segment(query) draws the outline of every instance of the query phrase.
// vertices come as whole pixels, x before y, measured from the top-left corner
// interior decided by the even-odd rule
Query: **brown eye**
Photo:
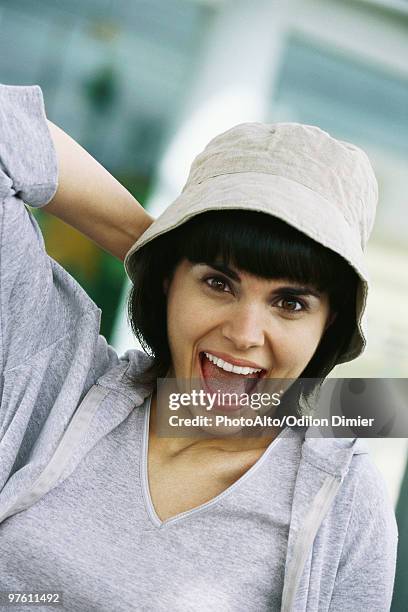
[[[305,309],[304,305],[298,300],[286,298],[283,298],[277,303],[282,305],[280,307],[284,310],[291,312],[299,312]]]
[[[227,283],[223,278],[215,276],[211,276],[213,277],[206,277],[205,282],[208,286],[216,291],[220,292],[224,292],[226,287],[228,287]]]

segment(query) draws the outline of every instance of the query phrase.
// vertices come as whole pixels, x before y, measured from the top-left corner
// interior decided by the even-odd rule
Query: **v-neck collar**
[[[237,488],[259,468],[266,460],[272,450],[277,446],[281,439],[289,437],[290,433],[290,428],[286,427],[266,448],[264,452],[254,464],[238,479],[223,491],[210,500],[193,508],[173,516],[163,521],[159,517],[154,507],[151,496],[148,475],[148,463],[150,420],[150,414],[152,398],[153,393],[145,400],[145,409],[143,419],[143,431],[141,448],[140,471],[140,476],[145,506],[150,520],[154,526],[160,529],[206,511]]]

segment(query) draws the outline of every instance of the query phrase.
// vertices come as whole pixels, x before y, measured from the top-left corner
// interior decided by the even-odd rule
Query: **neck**
[[[162,453],[169,456],[174,456],[179,454],[188,449],[192,448],[204,451],[215,451],[237,453],[265,449],[277,436],[280,432],[282,428],[274,428],[272,431],[268,429],[268,435],[264,435],[255,437],[244,437],[240,436],[241,432],[236,433],[226,437],[216,437],[201,430],[199,436],[189,437],[182,435],[178,437],[165,437],[157,434],[157,399],[155,390],[151,401],[149,431],[149,445],[155,444],[155,446],[161,448]]]

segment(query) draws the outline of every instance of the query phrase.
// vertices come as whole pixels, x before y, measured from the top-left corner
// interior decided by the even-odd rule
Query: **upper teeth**
[[[253,368],[249,367],[245,367],[237,366],[225,361],[220,358],[216,357],[209,353],[205,352],[206,357],[213,363],[217,366],[228,372],[232,372],[237,374],[246,375],[252,373],[257,373],[262,371],[262,368],[258,369]]]

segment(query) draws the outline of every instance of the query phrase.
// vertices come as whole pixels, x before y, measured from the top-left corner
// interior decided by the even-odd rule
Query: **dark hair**
[[[256,211],[223,209],[201,213],[177,228],[158,237],[143,247],[130,259],[129,266],[133,280],[128,302],[128,318],[133,331],[145,351],[154,358],[151,366],[144,372],[143,381],[153,381],[166,375],[172,361],[167,336],[166,297],[163,290],[163,280],[171,278],[178,263],[185,258],[194,263],[214,263],[218,258],[225,264],[231,264],[243,271],[267,279],[282,278],[310,285],[328,293],[331,311],[337,313],[334,321],[326,330],[315,353],[301,375],[301,379],[316,379],[309,384],[304,380],[302,395],[306,398],[310,398],[337,362],[339,357],[348,346],[355,327],[358,276],[351,266],[340,256],[276,217]]]

